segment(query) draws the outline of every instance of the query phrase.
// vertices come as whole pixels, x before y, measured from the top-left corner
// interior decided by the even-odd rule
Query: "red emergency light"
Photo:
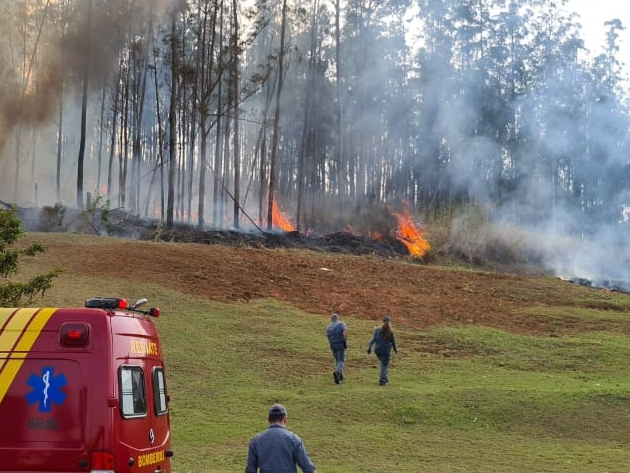
[[[113,309],[126,309],[128,305],[126,299],[118,298],[113,298],[96,297],[86,300],[85,307],[90,308]]]
[[[156,318],[160,316],[161,312],[159,308],[152,308],[147,311],[148,315],[149,315]]]
[[[71,347],[82,347],[87,345],[89,341],[89,327],[86,323],[74,322],[69,322],[63,324],[60,328],[60,342],[62,346]]]

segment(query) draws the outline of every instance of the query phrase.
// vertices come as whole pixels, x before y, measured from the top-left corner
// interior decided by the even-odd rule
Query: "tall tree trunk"
[[[93,0],[88,0],[87,10],[86,31],[87,44],[86,45],[86,54],[84,60],[82,96],[81,112],[80,141],[77,168],[77,209],[84,209],[83,194],[84,166],[86,139],[87,117],[87,101],[88,97],[89,65],[90,51],[91,47],[90,43],[92,12]]]
[[[163,223],[165,219],[164,184],[164,163],[163,128],[161,112],[158,77],[157,70],[157,59],[158,55],[157,48],[153,47],[152,49],[154,53],[154,65],[153,69],[154,73],[155,98],[156,102],[157,133],[157,152],[158,160],[155,166],[159,168],[160,182],[160,219]]]
[[[231,105],[233,111],[234,133],[233,139],[234,139],[233,149],[234,159],[233,163],[234,169],[234,184],[233,207],[233,223],[235,230],[240,227],[239,217],[240,201],[240,169],[241,165],[239,127],[239,102],[238,98],[239,78],[238,62],[240,57],[238,53],[238,40],[239,30],[237,8],[237,0],[233,0],[233,26],[231,46],[232,54],[232,61],[230,69],[230,89]]]
[[[206,178],[208,162],[208,136],[209,132],[208,127],[210,103],[213,80],[214,52],[216,37],[216,29],[219,10],[223,2],[216,1],[212,2],[213,6],[210,28],[210,40],[209,45],[207,40],[208,28],[208,24],[209,0],[206,0],[205,7],[203,13],[201,43],[200,53],[197,61],[199,72],[199,92],[202,96],[199,116],[200,144],[200,154],[198,196],[198,229],[203,230],[205,222]]]
[[[127,180],[129,157],[129,138],[130,134],[129,125],[130,84],[130,67],[127,65],[123,86],[121,125],[121,153],[119,157],[120,166],[119,169],[119,201],[121,207],[126,208],[127,185]]]
[[[213,225],[216,227],[222,227],[223,205],[223,196],[224,194],[222,176],[223,170],[223,156],[221,151],[223,118],[220,112],[223,107],[222,84],[223,62],[220,58],[219,62],[217,82],[217,111],[219,111],[215,125],[216,127],[215,148],[213,190]],[[219,39],[218,50],[223,51],[223,34],[224,12],[224,3],[221,1],[221,11],[219,23]]]
[[[286,26],[286,19],[287,9],[286,0],[283,0],[280,45],[279,55],[278,74],[274,120],[273,125],[273,137],[270,164],[269,189],[267,211],[267,231],[273,229],[273,206],[275,187],[277,151],[279,138],[280,100],[283,81],[284,67],[284,49]]]
[[[61,202],[61,176],[62,156],[63,134],[63,95],[63,86],[62,86],[60,95],[58,115],[57,145],[56,160],[55,194],[56,198],[56,202]]]
[[[176,116],[177,106],[177,85],[179,70],[179,40],[177,36],[176,19],[176,15],[174,12],[171,25],[171,92],[169,112],[169,167],[167,197],[167,205],[166,228],[172,229],[174,221],[174,205],[175,175],[177,168],[177,132],[176,128],[177,124]]]
[[[119,71],[116,80],[116,86],[112,102],[113,107],[112,116],[112,125],[108,163],[107,184],[107,192],[108,200],[112,199],[113,166],[115,156],[117,128],[118,122],[119,106],[120,102],[119,100],[123,66],[123,58],[121,53],[119,63]]]
[[[105,120],[106,89],[104,86],[103,88],[101,100],[101,106],[99,126],[99,139],[97,155],[97,190],[100,195],[101,193],[102,165],[103,145],[105,133],[105,128],[104,124]]]
[[[311,107],[312,95],[314,92],[314,65],[317,59],[317,38],[319,1],[315,0],[313,4],[310,41],[310,50],[306,86],[304,93],[305,101],[303,118],[302,141],[298,161],[297,184],[297,205],[296,220],[297,224],[296,228],[299,232],[302,228],[303,214],[303,210],[306,188],[306,182],[315,180],[310,176],[308,176],[310,170],[306,164],[312,156],[315,150],[311,147],[314,125],[317,121],[315,117],[311,117]]]
[[[337,128],[336,153],[337,173],[332,174],[330,191],[333,195],[336,193],[340,196],[345,197],[346,181],[345,177],[346,175],[344,153],[345,140],[344,139],[343,105],[342,82],[341,59],[341,32],[340,25],[341,7],[340,0],[336,0],[335,7],[335,56],[336,60],[335,69],[335,74],[336,80],[335,89],[337,108],[336,114],[337,118]],[[342,207],[345,199],[340,199]]]
[[[134,66],[133,79],[132,109],[133,117],[132,144],[132,153],[131,200],[131,210],[133,214],[140,215],[140,192],[141,186],[140,177],[140,173],[142,161],[142,140],[144,109],[144,105],[147,83],[147,62],[148,50],[142,47],[142,50],[137,52],[132,62]]]
[[[186,214],[187,223],[192,224],[192,207],[193,187],[194,177],[195,159],[194,161],[197,132],[195,122],[194,111],[197,107],[197,93],[193,89],[191,100],[192,104],[188,124],[189,122],[189,138],[186,169],[187,173],[186,190],[187,190],[186,209]]]

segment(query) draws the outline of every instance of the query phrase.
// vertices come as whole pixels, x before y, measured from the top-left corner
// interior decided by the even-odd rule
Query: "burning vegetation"
[[[19,215],[25,230],[36,231],[73,232],[99,234],[144,240],[169,241],[187,243],[220,244],[238,247],[269,248],[299,248],[358,255],[374,254],[385,257],[406,257],[421,259],[426,256],[430,246],[423,232],[415,225],[406,205],[399,214],[387,208],[372,214],[377,217],[371,220],[364,216],[356,227],[348,224],[343,231],[324,232],[313,229],[303,232],[298,231],[289,218],[274,200],[272,219],[272,231],[266,231],[259,227],[248,229],[199,229],[195,226],[184,223],[175,223],[169,230],[159,220],[139,218],[121,210],[94,209],[89,212],[62,207],[20,208]],[[370,230],[370,225],[376,230]]]

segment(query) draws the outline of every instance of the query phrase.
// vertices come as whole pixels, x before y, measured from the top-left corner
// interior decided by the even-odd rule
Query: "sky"
[[[605,43],[605,33],[607,29],[603,23],[614,18],[620,19],[626,30],[622,32],[619,39],[621,59],[625,64],[626,75],[630,75],[630,12],[626,7],[626,0],[569,0],[566,6],[567,10],[574,11],[580,15],[579,22],[582,26],[582,31],[586,46],[590,51],[594,57],[601,53],[601,48]]]

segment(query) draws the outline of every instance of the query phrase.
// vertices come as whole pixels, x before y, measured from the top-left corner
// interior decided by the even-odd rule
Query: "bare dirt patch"
[[[275,249],[217,244],[156,242],[94,236],[42,233],[28,236],[43,242],[49,251],[43,256],[51,261],[61,262],[66,271],[75,274],[115,276],[124,271],[126,278],[164,285],[181,291],[215,300],[229,302],[268,298],[284,301],[309,312],[326,314],[335,309],[345,316],[378,321],[384,312],[391,314],[397,325],[412,328],[424,328],[436,325],[477,324],[521,333],[556,334],[609,329],[614,324],[617,329],[630,334],[630,326],[627,322],[587,321],[577,318],[559,319],[547,316],[550,308],[571,306],[586,307],[598,302],[609,311],[627,311],[630,303],[618,301],[612,292],[585,288],[549,277],[448,269],[420,264],[405,257],[342,254],[326,251],[279,248]]]

